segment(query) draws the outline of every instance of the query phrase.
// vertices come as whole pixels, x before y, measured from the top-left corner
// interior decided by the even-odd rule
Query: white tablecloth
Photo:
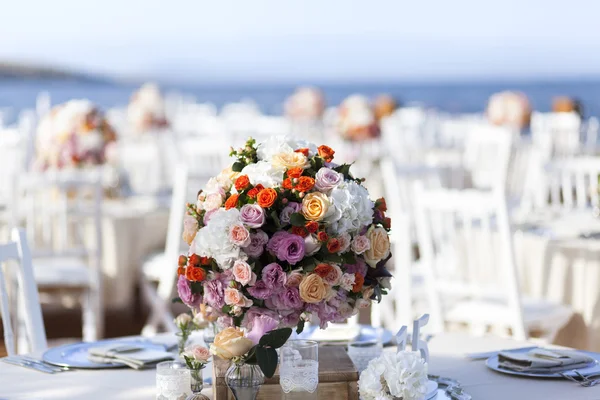
[[[587,327],[587,345],[578,343],[577,347],[583,347],[595,351],[600,351],[600,236],[593,238],[581,238],[580,234],[600,233],[600,220],[593,217],[591,211],[587,212],[576,212],[552,217],[548,222],[535,222],[524,225],[522,230],[516,234],[515,247],[517,262],[520,272],[520,284],[524,293],[535,298],[544,298],[570,305],[576,313],[580,314]],[[580,331],[573,334],[582,334]]]
[[[464,358],[464,353],[496,350],[514,347],[523,347],[525,343],[495,338],[475,338],[460,334],[443,334],[432,339],[429,345],[431,354],[429,365],[429,373],[456,379],[460,381],[467,392],[471,394],[474,400],[600,400],[600,387],[584,388],[565,380],[548,380],[516,378],[489,370],[485,366],[483,361],[470,361]],[[146,400],[155,398],[155,371],[111,370],[79,371],[67,372],[51,375],[0,362],[0,399],[22,400],[26,399],[47,400],[61,399],[112,400]],[[211,388],[206,388],[203,393],[212,396]]]
[[[104,280],[104,300],[106,308],[118,309],[132,308],[134,289],[139,276],[139,269],[145,256],[152,252],[164,250],[169,215],[168,200],[164,199],[144,198],[128,198],[130,199],[108,200],[103,203],[103,250],[102,257]]]

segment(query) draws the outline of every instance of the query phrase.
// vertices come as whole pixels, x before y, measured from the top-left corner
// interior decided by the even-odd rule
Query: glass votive
[[[284,346],[280,348],[280,362],[279,366],[280,384],[285,395],[285,399],[301,399],[316,398],[319,379],[318,354],[318,344],[316,341],[304,340],[289,340]]]
[[[367,341],[353,342],[348,345],[348,354],[358,371],[360,373],[366,369],[371,360],[378,357],[382,354],[383,348],[382,343],[377,340]]]
[[[157,400],[184,400],[192,393],[191,388],[191,377],[190,372],[185,363],[178,361],[168,361],[157,364],[156,370]]]

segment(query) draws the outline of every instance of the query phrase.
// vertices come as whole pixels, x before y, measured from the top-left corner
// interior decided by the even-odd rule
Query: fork
[[[41,365],[47,368],[51,369],[56,372],[61,372],[68,371],[72,370],[68,367],[63,366],[59,366],[52,364],[48,363],[43,360],[24,355],[17,355],[19,356],[14,356],[14,358],[27,361],[36,364]]]

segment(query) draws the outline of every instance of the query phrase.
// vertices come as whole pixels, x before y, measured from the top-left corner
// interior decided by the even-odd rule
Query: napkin
[[[579,368],[585,367],[594,362],[593,358],[576,351],[566,350],[553,350],[537,348],[525,353],[513,352],[500,352],[498,358],[500,367],[520,372],[541,373],[552,373]]]
[[[114,346],[114,344],[110,346],[95,347],[88,349],[88,359],[93,362],[106,363],[122,364],[134,369],[142,369],[154,367],[157,363],[174,359],[173,354],[163,350],[158,350],[151,348],[147,348],[142,345],[132,345],[126,344]]]
[[[338,341],[349,342],[355,340],[360,334],[360,326],[354,325],[355,326],[350,326],[346,324],[330,324],[326,330],[317,329],[311,334],[310,339],[317,341]]]

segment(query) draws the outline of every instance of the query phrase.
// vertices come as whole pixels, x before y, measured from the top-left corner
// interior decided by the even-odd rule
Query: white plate
[[[498,355],[495,355],[487,359],[486,364],[487,367],[495,371],[506,374],[525,377],[542,378],[562,378],[560,372],[546,373],[536,373],[516,371],[499,367]],[[580,352],[595,359],[587,367],[581,368],[576,368],[577,371],[584,375],[600,373],[600,354],[586,351],[580,351]],[[571,370],[562,371],[569,375],[575,375]]]
[[[426,394],[424,398],[424,400],[430,400],[435,398],[438,394],[438,384],[435,382],[430,380],[427,384],[427,388]]]
[[[386,329],[373,327],[369,325],[359,325],[359,329],[358,334],[352,339],[348,340],[347,335],[343,335],[344,337],[337,338],[333,335],[326,339],[319,339],[318,335],[316,340],[322,342],[338,342],[341,344],[348,343],[352,341],[365,341],[380,340],[384,345],[391,342],[393,337],[392,332]],[[309,326],[298,336],[299,339],[312,340],[314,332],[320,327],[316,326]]]
[[[51,364],[73,368],[88,369],[102,369],[123,368],[123,364],[101,363],[97,363],[91,362],[88,358],[88,352],[89,348],[114,344],[130,343],[146,347],[150,349],[160,350],[164,351],[166,347],[159,344],[152,343],[147,340],[131,338],[133,339],[112,339],[95,342],[86,342],[64,345],[49,349],[43,354],[42,359]]]

